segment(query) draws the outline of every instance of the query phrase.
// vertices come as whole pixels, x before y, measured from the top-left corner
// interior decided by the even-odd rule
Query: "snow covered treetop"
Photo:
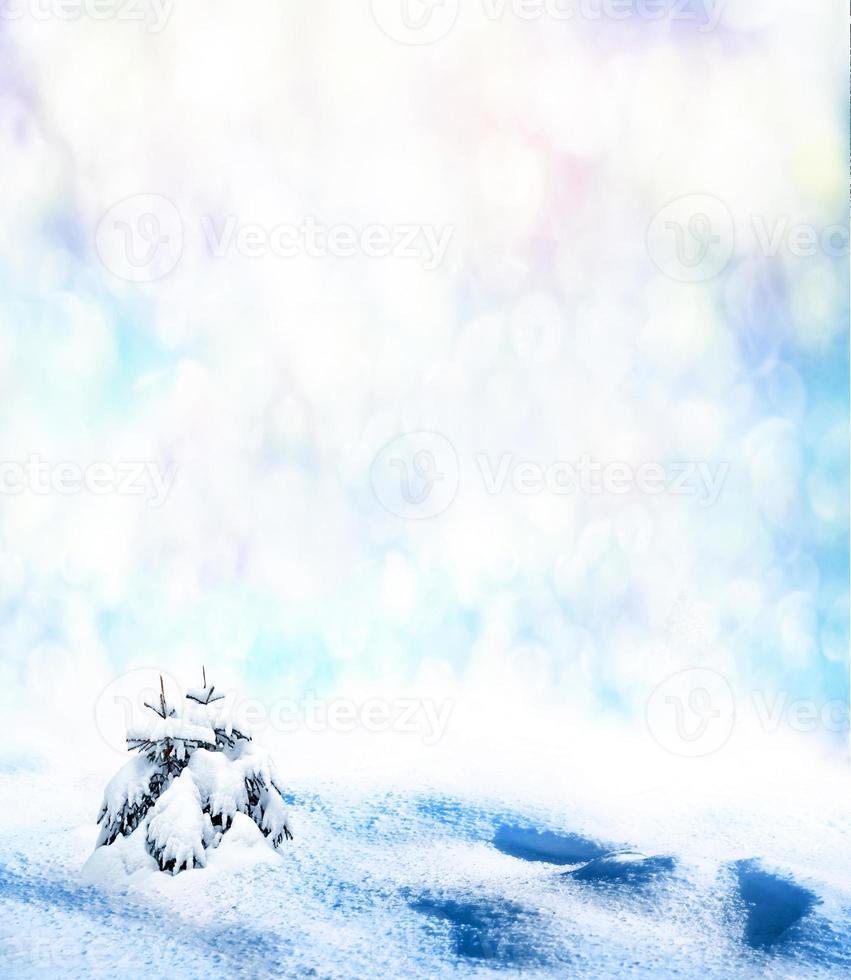
[[[207,684],[204,672],[202,688],[188,690],[181,711],[167,702],[162,682],[158,702],[145,704],[152,714],[143,722],[129,727],[126,745],[140,755],[128,762],[108,784],[98,818],[101,828],[97,847],[109,847],[120,837],[143,835],[145,848],[161,870],[175,874],[182,870],[206,865],[206,851],[216,847],[239,813],[251,819],[270,844],[276,849],[293,838],[280,784],[271,761],[252,742],[250,736],[235,728],[227,716],[223,695]]]
[[[201,720],[187,716],[174,715],[164,718],[155,717],[129,727],[127,731],[127,742],[129,748],[140,748],[147,743],[153,744],[166,741],[192,743],[197,747],[206,746],[214,746],[216,742],[215,731],[211,725],[205,725]]]
[[[200,704],[207,705],[215,701],[219,701],[224,700],[224,694],[214,694],[215,686],[212,684],[207,684],[205,668],[202,667],[203,686],[197,689],[193,688],[187,689],[186,698]]]
[[[193,688],[187,689],[186,698],[201,704],[207,705],[214,701],[219,701],[224,700],[224,694],[214,694],[215,689],[215,685],[209,685],[205,687],[196,689]]]

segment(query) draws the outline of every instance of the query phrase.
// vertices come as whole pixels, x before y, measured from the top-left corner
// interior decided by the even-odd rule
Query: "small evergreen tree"
[[[183,713],[167,702],[161,677],[159,701],[145,706],[153,715],[127,731],[127,746],[138,753],[113,777],[106,789],[97,822],[101,826],[97,846],[110,846],[120,835],[128,836],[144,825],[145,845],[162,870],[173,874],[206,864],[206,851],[217,846],[239,811],[251,818],[275,849],[292,836],[280,785],[269,758],[257,749],[250,736],[231,725],[223,711],[224,696],[215,692],[214,685],[207,685],[205,672],[202,667],[203,688],[187,690]]]

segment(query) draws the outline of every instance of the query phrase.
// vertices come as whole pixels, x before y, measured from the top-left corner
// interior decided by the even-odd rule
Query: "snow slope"
[[[91,858],[103,776],[11,769],[0,774],[3,799],[19,802],[3,810],[0,826],[0,939],[3,977],[204,977],[215,971],[241,977],[487,976],[658,977],[828,977],[851,973],[851,892],[848,802],[843,786],[825,786],[826,769],[808,774],[789,765],[783,778],[768,776],[749,794],[744,784],[733,786],[726,798],[707,772],[695,785],[682,781],[635,793],[624,781],[617,809],[597,786],[574,784],[573,801],[554,802],[525,789],[497,801],[481,793],[470,770],[449,771],[439,787],[433,773],[412,772],[407,785],[387,789],[373,771],[346,780],[320,775],[287,783],[296,839],[278,856],[266,845],[255,825],[240,816],[206,867],[172,877],[151,870],[150,860],[134,837]],[[510,753],[502,757],[508,771],[517,771]],[[530,762],[532,780],[542,773]]]

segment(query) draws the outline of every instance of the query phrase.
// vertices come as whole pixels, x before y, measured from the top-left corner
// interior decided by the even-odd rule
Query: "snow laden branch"
[[[158,701],[144,704],[150,713],[141,724],[132,725],[127,732],[127,748],[139,753],[120,769],[107,786],[98,818],[100,829],[97,847],[112,845],[118,838],[140,833],[144,838],[144,845],[161,870],[175,874],[183,870],[206,866],[207,852],[218,845],[239,812],[249,817],[276,850],[293,837],[279,779],[268,757],[258,749],[249,735],[232,726],[225,711],[224,696],[207,684],[205,671],[202,688],[188,690],[180,710],[168,703],[162,683]]]

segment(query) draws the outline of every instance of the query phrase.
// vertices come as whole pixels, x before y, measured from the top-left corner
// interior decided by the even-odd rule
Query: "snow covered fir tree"
[[[236,820],[250,818],[270,844],[277,849],[292,836],[279,782],[271,762],[246,733],[231,725],[224,709],[224,696],[207,683],[204,671],[202,689],[188,689],[181,712],[168,702],[161,679],[158,701],[144,704],[150,712],[141,725],[132,725],[127,732],[127,747],[138,752],[108,783],[97,821],[101,828],[96,848],[113,846],[120,839],[140,835],[146,849],[162,871],[176,874],[183,870],[206,866],[208,852],[217,847]]]

